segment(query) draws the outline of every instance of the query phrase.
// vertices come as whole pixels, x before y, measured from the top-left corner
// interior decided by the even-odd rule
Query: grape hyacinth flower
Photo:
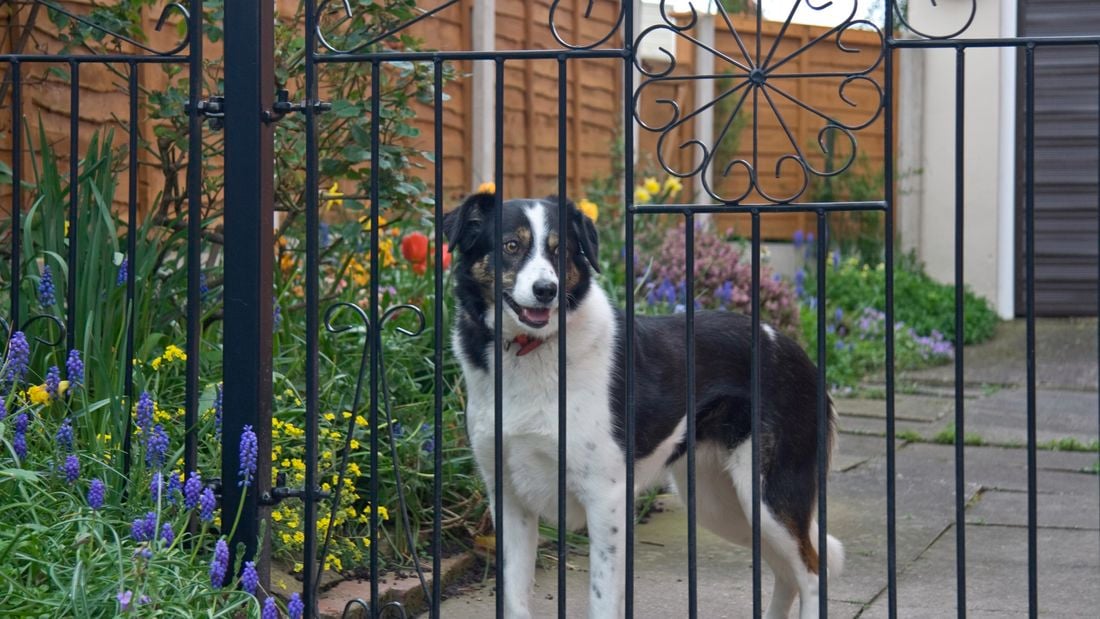
[[[73,432],[71,420],[70,418],[65,418],[54,437],[59,447],[64,451],[71,452],[73,448]]]
[[[47,263],[43,268],[37,290],[39,303],[44,307],[49,307],[56,304],[55,287],[50,267]]]
[[[161,424],[157,424],[149,434],[146,445],[145,462],[147,466],[158,468],[162,468],[166,461],[167,453],[169,446],[169,437]]]
[[[15,417],[13,428],[13,448],[19,458],[22,459],[26,457],[27,453],[25,434],[29,423],[29,419],[25,413],[23,413]]]
[[[265,599],[261,615],[261,619],[279,619],[280,613],[273,597],[269,597]]]
[[[189,510],[194,509],[199,503],[203,488],[201,477],[197,472],[193,471],[186,481],[184,485],[183,493],[184,497],[184,507]]]
[[[87,495],[87,501],[89,506],[94,510],[98,510],[103,506],[106,490],[105,485],[101,479],[92,479]]]
[[[253,431],[251,425],[245,425],[241,437],[239,447],[239,458],[240,468],[239,472],[240,480],[238,484],[241,487],[249,487],[256,472],[257,465],[258,445],[257,436]]]
[[[796,250],[801,248],[805,241],[804,232],[800,229],[794,231],[792,241],[793,241],[793,245]]]
[[[299,593],[295,592],[291,594],[287,607],[288,614],[291,619],[301,619],[304,613],[304,604],[301,599]]]
[[[243,590],[252,595],[256,595],[259,580],[254,561],[246,561],[243,567],[241,577],[241,585]]]
[[[7,417],[8,413],[4,399],[0,396],[0,421],[3,421]]]
[[[213,408],[214,408],[216,434],[220,437],[222,428],[223,396],[223,388],[221,383],[215,386],[215,396]]]
[[[128,257],[124,258],[119,266],[116,279],[116,286],[121,287],[128,281]]]
[[[174,535],[174,531],[170,523],[167,522],[162,525],[160,537],[165,546],[171,546],[175,538]]]
[[[145,516],[135,519],[131,525],[131,536],[134,541],[141,542],[151,541],[156,536],[156,525],[157,517],[155,512],[148,512]]]
[[[177,500],[177,495],[181,493],[183,484],[181,480],[181,473],[178,471],[173,471],[169,474],[166,491],[168,503],[174,505]]]
[[[165,484],[163,476],[160,471],[156,471],[153,475],[150,484],[150,494],[154,501],[155,502],[159,501],[163,496],[165,492]]]
[[[66,363],[67,376],[70,383],[70,387],[74,387],[83,383],[84,379],[85,368],[79,351],[73,348],[69,353]]]
[[[62,472],[64,472],[66,478],[66,482],[70,484],[74,483],[79,478],[80,470],[80,464],[78,456],[74,455],[68,455],[61,467]]]
[[[50,400],[54,400],[58,397],[61,379],[60,370],[56,365],[50,367],[47,371],[45,378],[45,385],[47,393],[49,394]]]
[[[201,521],[209,523],[213,521],[214,517],[214,513],[216,506],[216,499],[212,489],[206,486],[203,490],[199,500],[200,513],[199,516]]]
[[[224,582],[229,560],[229,552],[227,542],[223,539],[219,539],[216,544],[213,558],[211,562],[209,571],[211,586],[216,589],[221,588]]]
[[[154,410],[154,404],[151,395],[147,392],[142,392],[136,407],[136,421],[138,426],[143,432],[147,432],[150,428],[153,420]]]
[[[30,349],[25,334],[20,331],[15,331],[11,337],[9,343],[7,363],[6,380],[11,383],[22,381],[25,377],[28,370],[30,358]]]
[[[207,283],[207,279],[205,271],[200,271],[199,276],[199,289],[200,297],[204,297],[208,294],[209,290]]]

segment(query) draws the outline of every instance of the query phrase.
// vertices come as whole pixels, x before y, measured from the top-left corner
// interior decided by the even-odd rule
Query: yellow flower
[[[341,205],[342,201],[341,199],[344,195],[340,190],[338,182],[334,182],[332,186],[326,192],[328,199],[325,203],[324,208],[326,211]]]
[[[323,415],[324,419],[330,422],[336,421],[335,420],[335,414],[330,412],[331,413],[326,413]]]
[[[179,360],[186,361],[187,357],[186,353],[176,345],[170,344],[164,349],[163,358],[167,361]]]
[[[668,193],[670,197],[678,194],[683,188],[681,180],[678,178],[670,175],[666,180],[663,187],[664,191]]]
[[[283,518],[283,514],[279,511],[273,511],[271,514],[271,518],[276,522],[280,522]]]
[[[296,531],[293,536],[294,542],[299,544],[304,543],[304,532],[300,531]]]
[[[653,177],[649,177],[644,180],[643,187],[644,189],[651,194],[655,194],[661,192],[661,186],[657,179]]]
[[[353,462],[349,462],[347,469],[348,475],[353,476],[361,476],[361,470],[357,464]]]
[[[58,396],[64,395],[67,391],[70,385],[70,381],[66,380],[59,381],[58,390]]]
[[[302,572],[304,568],[303,563],[299,562],[294,563],[294,572]]]
[[[45,404],[49,401],[50,397],[45,385],[33,385],[27,391],[27,396],[33,404]]]
[[[577,205],[580,210],[590,219],[594,222],[598,220],[599,209],[597,204],[587,199],[581,199]]]
[[[158,358],[153,359],[150,365],[155,371],[159,371],[160,367],[162,363],[162,358],[160,357],[156,357]]]
[[[494,182],[482,182],[478,187],[475,193],[480,194],[489,194],[491,195],[496,193],[496,188]]]
[[[350,442],[350,448],[354,450],[359,448],[360,444],[358,440],[353,438]]]
[[[362,426],[368,426],[369,424],[367,420],[361,415],[357,415],[356,418],[356,424]]]
[[[643,187],[638,187],[635,192],[635,199],[636,203],[647,203],[651,201],[652,197],[651,193]]]

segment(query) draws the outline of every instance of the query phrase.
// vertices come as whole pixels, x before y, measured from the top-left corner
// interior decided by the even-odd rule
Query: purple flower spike
[[[13,448],[19,458],[24,459],[27,455],[26,439],[25,435],[29,421],[27,414],[23,413],[15,417],[13,425],[13,438],[12,442]]]
[[[59,428],[55,436],[55,439],[59,447],[66,452],[72,451],[73,447],[73,431],[70,417],[66,418]]]
[[[215,388],[214,410],[215,414],[215,425],[216,433],[220,438],[222,427],[223,394],[223,386],[219,383]]]
[[[261,615],[261,619],[279,619],[280,613],[275,601],[273,597],[269,597],[265,599]]]
[[[62,471],[65,475],[67,483],[72,484],[79,478],[80,472],[80,464],[78,456],[74,455],[68,455],[61,468]]]
[[[145,516],[135,519],[131,525],[131,536],[135,542],[143,542],[150,541],[155,537],[156,531],[156,521],[157,517],[155,512],[148,512]]]
[[[8,382],[18,382],[24,379],[28,371],[30,356],[30,349],[25,334],[20,331],[15,331],[11,336],[9,343],[6,373],[6,378]]]
[[[168,502],[173,505],[177,502],[177,497],[182,491],[181,473],[178,471],[172,471],[169,475],[166,490],[166,494]]]
[[[116,286],[120,286],[124,285],[127,281],[128,277],[128,257],[124,258],[119,266],[116,279]]]
[[[67,376],[70,383],[71,388],[84,383],[84,378],[85,368],[79,351],[73,348],[69,353],[66,363]]]
[[[254,561],[246,561],[243,567],[241,577],[241,586],[243,590],[252,595],[255,595],[258,587],[259,580]]]
[[[296,592],[291,594],[287,607],[288,612],[290,619],[301,619],[304,613],[304,604],[301,599],[300,595]]]
[[[4,399],[0,396],[0,421],[3,421],[7,417],[8,413]]]
[[[120,611],[124,612],[127,611],[132,600],[133,592],[129,590],[128,591],[117,593],[116,598],[119,603],[120,607]]]
[[[147,392],[143,392],[139,398],[136,408],[136,421],[138,426],[145,432],[149,430],[153,422],[154,408],[154,404],[151,395]]]
[[[161,530],[161,540],[165,546],[171,546],[175,538],[174,535],[174,531],[170,523],[163,523]]]
[[[51,366],[47,371],[45,378],[45,385],[51,401],[57,398],[61,380],[60,369],[56,366]]]
[[[194,509],[199,503],[203,488],[201,477],[198,473],[193,471],[185,483],[183,492],[184,496],[184,507],[189,510]]]
[[[229,560],[229,552],[227,542],[223,539],[219,539],[216,544],[214,555],[210,565],[209,571],[211,586],[216,589],[221,588],[224,582]]]
[[[46,264],[43,269],[37,290],[39,303],[44,307],[49,307],[56,304],[55,287],[50,266]]]
[[[214,513],[216,506],[216,499],[212,489],[206,486],[203,490],[199,500],[200,511],[199,518],[204,522],[212,522],[214,518]]]
[[[147,466],[159,468],[163,467],[165,463],[169,446],[169,437],[161,424],[157,424],[153,429],[148,436],[146,447],[145,460]]]
[[[99,479],[92,479],[87,495],[87,501],[89,506],[94,510],[98,510],[103,506],[106,490],[104,483]]]
[[[240,480],[238,485],[242,487],[249,487],[255,474],[257,466],[258,442],[256,435],[253,431],[251,425],[245,425],[242,434],[239,446],[239,458],[240,468],[239,472]]]

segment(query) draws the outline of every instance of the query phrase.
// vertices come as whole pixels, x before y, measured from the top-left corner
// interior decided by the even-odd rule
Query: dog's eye
[[[504,249],[507,253],[512,254],[516,253],[519,249],[519,245],[518,241],[511,240],[504,243]]]

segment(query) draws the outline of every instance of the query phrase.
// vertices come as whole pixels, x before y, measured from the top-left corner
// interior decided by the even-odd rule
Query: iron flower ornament
[[[700,18],[692,2],[683,22],[677,21],[664,0],[660,4],[660,22],[641,31],[635,43],[636,49],[652,37],[688,42],[688,48],[713,55],[715,68],[711,74],[677,73],[677,57],[666,48],[658,46],[668,62],[654,69],[635,57],[635,66],[644,78],[634,93],[633,114],[641,129],[659,134],[656,158],[667,173],[680,178],[700,177],[705,191],[716,202],[738,205],[755,193],[768,203],[789,203],[804,195],[812,178],[840,175],[852,166],[857,156],[856,132],[874,123],[881,114],[884,98],[882,88],[871,75],[883,61],[886,38],[873,22],[860,18],[859,0],[852,0],[845,18],[801,44],[789,34],[796,11],[803,7],[812,11],[836,10],[835,2],[796,0],[776,35],[763,34],[758,27],[743,33],[722,5],[716,2],[715,29],[725,30],[735,43],[734,50],[721,50],[703,41],[692,32]],[[842,103],[863,113],[857,120],[843,119],[822,109],[819,102],[798,97],[797,80],[813,80],[815,85],[828,84]],[[857,70],[799,70],[797,60],[804,56],[811,59],[830,45],[844,53],[868,56]],[[686,110],[677,99],[648,94],[662,86],[688,85],[702,79],[715,83],[715,97]],[[817,125],[816,144],[800,144],[782,108],[804,110],[803,117]],[[740,121],[751,137],[751,152],[745,156],[723,154],[720,145],[732,137]],[[690,135],[691,123],[706,110],[715,110],[715,137],[708,143]],[[761,127],[779,128],[785,139],[781,155],[765,153],[759,138]],[[873,53],[850,44],[852,30],[873,32],[879,43]],[[870,104],[852,97],[852,85],[863,84],[872,95]],[[693,164],[686,168],[673,159],[681,150],[694,150]],[[653,114],[643,110],[643,102],[652,98],[661,118],[647,118]],[[794,51],[785,51],[783,43],[794,41]],[[832,166],[814,163],[832,158]],[[686,125],[686,137],[681,137],[678,130]],[[777,189],[781,186],[795,187],[794,191]]]

